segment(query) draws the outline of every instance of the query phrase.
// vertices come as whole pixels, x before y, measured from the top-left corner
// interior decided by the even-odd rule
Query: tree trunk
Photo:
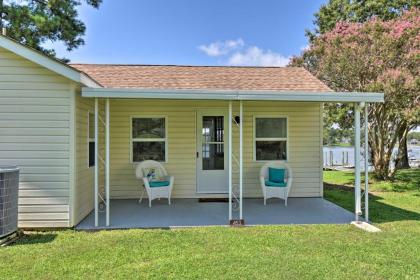
[[[393,173],[390,169],[390,164],[392,157],[392,151],[396,144],[397,144],[401,129],[400,128],[402,124],[396,119],[388,113],[384,104],[379,104],[375,105],[371,105],[370,108],[371,112],[370,117],[369,141],[372,157],[372,163],[374,167],[376,177],[383,180],[388,180],[393,177]]]
[[[395,161],[395,168],[398,169],[409,169],[410,167],[408,157],[407,139],[408,131],[408,127],[403,134],[400,141],[399,146],[398,153],[397,157]]]

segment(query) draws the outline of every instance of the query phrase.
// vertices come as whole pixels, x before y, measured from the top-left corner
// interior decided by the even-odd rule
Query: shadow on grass
[[[369,193],[369,210],[370,220],[375,223],[381,223],[399,221],[404,221],[411,220],[420,221],[420,213],[415,212],[402,208],[387,204],[384,198],[375,194]],[[335,185],[324,183],[325,197],[328,200],[354,213],[354,188],[346,186],[339,185]],[[420,194],[411,194],[416,197]]]
[[[390,181],[390,185],[393,191],[399,192],[413,190],[420,190],[420,168],[411,168],[413,169],[409,169],[399,170],[396,174],[394,179]]]
[[[29,245],[40,244],[49,243],[55,240],[57,236],[57,234],[49,233],[30,233],[28,234],[24,234],[17,240],[11,244],[10,245],[10,246]]]
[[[369,173],[369,182],[372,191],[383,191],[402,192],[420,190],[420,168],[412,168],[410,169],[398,170],[394,177],[391,180],[385,181],[377,179],[373,173]],[[328,171],[328,173],[324,173],[325,179],[329,184],[340,186],[342,185],[347,186],[354,186],[354,172],[348,171],[345,172],[341,171]],[[364,174],[361,174],[362,184],[364,181]]]

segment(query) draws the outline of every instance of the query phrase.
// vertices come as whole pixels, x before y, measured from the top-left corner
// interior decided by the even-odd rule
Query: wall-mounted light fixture
[[[234,116],[234,119],[235,123],[240,124],[240,117],[238,116]]]

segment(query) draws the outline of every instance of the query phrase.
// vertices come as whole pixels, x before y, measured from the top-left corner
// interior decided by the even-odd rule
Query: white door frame
[[[228,159],[229,153],[229,145],[228,141],[230,132],[228,122],[228,110],[225,108],[214,108],[210,109],[204,108],[206,109],[197,109],[196,116],[196,153],[199,153],[199,157],[196,156],[196,194],[221,194],[226,195],[229,191],[228,187],[229,183],[228,176],[228,169],[229,163]],[[224,116],[224,135],[223,139],[224,149],[224,170],[226,174],[226,191],[210,191],[200,190],[200,175],[202,171],[200,169],[202,166],[202,153],[201,149],[202,145],[201,139],[202,133],[202,116]]]

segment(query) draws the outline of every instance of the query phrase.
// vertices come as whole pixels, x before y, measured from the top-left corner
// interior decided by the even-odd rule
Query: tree
[[[315,15],[314,25],[316,30],[306,32],[311,42],[319,35],[332,30],[335,27],[336,23],[341,21],[346,22],[362,23],[374,18],[387,21],[401,16],[403,12],[413,8],[420,8],[420,0],[329,0],[327,4],[323,5]],[[409,167],[407,149],[407,145],[404,139],[408,132],[408,127],[405,131],[401,131],[399,137],[402,143],[399,149],[396,166],[399,168],[405,168]],[[329,113],[324,119],[324,123],[330,123],[334,116],[338,114],[344,115],[349,110],[348,106],[338,106],[335,104],[326,104]],[[343,130],[349,131],[349,118],[343,118],[338,123]],[[329,133],[331,133],[330,128],[326,128]]]
[[[412,131],[414,132],[410,132],[408,135],[407,140],[411,140],[416,139],[414,140],[420,141],[420,132]]]
[[[294,59],[291,63],[303,65],[311,72],[333,89],[339,91],[385,92],[385,104],[373,104],[369,106],[370,133],[369,142],[374,167],[377,177],[388,180],[393,174],[389,167],[394,147],[398,144],[402,147],[404,138],[400,136],[420,123],[420,14],[420,9],[413,9],[395,19],[384,21],[374,18],[365,23],[358,23],[340,22],[330,31],[316,37],[307,51],[299,58]],[[339,110],[340,125],[351,126],[353,108],[346,107],[344,115],[343,110]]]
[[[312,36],[323,34],[334,29],[337,22],[349,22],[362,23],[368,21],[374,17],[380,19],[387,21],[399,17],[403,12],[412,8],[420,8],[420,0],[329,0],[329,2],[321,7],[319,11],[315,14],[315,18],[314,22],[315,28],[314,32]]]
[[[69,52],[83,44],[84,44],[83,36],[86,28],[83,22],[78,19],[77,7],[81,5],[81,1],[75,0],[40,0],[14,1],[0,0],[0,27],[6,27],[8,36],[26,45],[43,52],[48,55],[55,56],[55,51],[52,49],[48,49],[42,46],[48,40],[53,42],[58,41],[63,42]],[[103,0],[84,0],[89,5],[98,8]]]
[[[353,132],[352,130],[344,130],[340,128],[334,128],[334,127],[328,130],[324,129],[324,134],[323,145],[331,146],[335,146],[345,144],[354,144],[353,137],[351,137]]]

